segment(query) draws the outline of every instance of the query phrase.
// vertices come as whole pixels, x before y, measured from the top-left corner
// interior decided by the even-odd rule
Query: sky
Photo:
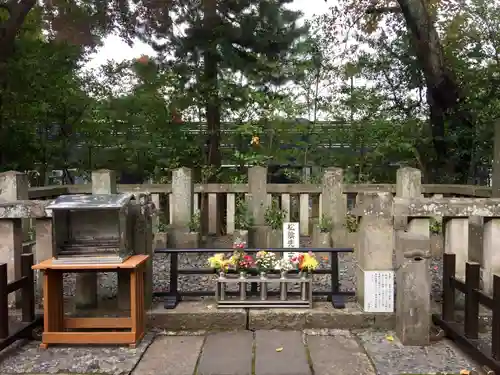
[[[138,41],[131,47],[120,39],[118,36],[110,35],[105,40],[104,44],[94,55],[87,65],[87,68],[93,69],[105,64],[109,59],[118,62],[143,55],[150,55],[154,54],[152,48],[142,42]],[[315,15],[324,14],[328,9],[333,0],[329,0],[328,3],[323,0],[295,0],[288,6],[292,9],[302,11],[305,19],[311,18]]]

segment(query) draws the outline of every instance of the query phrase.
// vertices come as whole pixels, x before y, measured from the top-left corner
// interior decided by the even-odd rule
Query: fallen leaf
[[[280,352],[283,351],[283,347],[278,347],[280,348],[276,348],[276,352]]]
[[[460,375],[470,375],[470,371],[465,369],[463,369],[460,371]]]
[[[391,342],[394,341],[394,337],[390,335],[389,335],[385,337],[387,338],[386,339]]]

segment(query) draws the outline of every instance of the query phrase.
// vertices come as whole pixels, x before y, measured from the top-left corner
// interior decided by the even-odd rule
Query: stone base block
[[[162,303],[156,305],[148,312],[149,318],[149,326],[153,328],[159,328],[168,331],[219,331],[242,330],[246,329],[247,314],[244,309],[218,309],[214,301],[207,302],[203,301],[196,301],[190,302],[186,301],[180,303],[175,309],[169,310],[165,309]]]
[[[384,314],[364,313],[356,303],[347,303],[345,309],[334,309],[330,303],[323,302],[315,302],[312,309],[249,309],[249,329],[254,330],[272,330],[270,329],[285,330],[322,329],[357,329],[368,328],[393,329],[395,325],[395,314]]]
[[[320,232],[319,227],[315,227],[313,231],[312,242],[313,249],[314,248],[331,248],[331,234],[328,232]]]
[[[356,303],[347,303],[345,309],[334,309],[330,303],[322,302],[314,303],[313,309],[247,309],[218,309],[213,301],[188,301],[179,303],[176,309],[170,310],[164,309],[163,304],[158,304],[149,311],[149,327],[171,331],[225,331],[249,329],[254,330],[268,330],[272,329],[285,330],[324,329],[359,329],[366,328],[395,329],[395,314],[364,313]]]
[[[267,247],[270,248],[282,248],[283,246],[283,234],[282,230],[274,230],[270,229],[267,233]]]
[[[177,230],[172,230],[168,235],[168,243],[169,247],[178,248],[199,248],[201,240],[201,235],[197,232],[184,232]]]

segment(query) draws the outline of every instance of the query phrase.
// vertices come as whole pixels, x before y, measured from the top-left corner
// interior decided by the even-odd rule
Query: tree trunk
[[[6,128],[5,130],[6,123],[2,113],[3,101],[3,92],[6,88],[7,64],[8,59],[12,56],[14,49],[14,43],[16,36],[23,24],[28,13],[36,5],[36,0],[12,0],[5,3],[0,3],[0,10],[6,11],[7,15],[7,19],[0,23],[0,140],[6,140]],[[5,156],[2,145],[0,143],[0,166],[6,164]]]
[[[433,180],[461,182],[467,181],[471,161],[472,147],[473,122],[470,111],[463,109],[463,93],[453,73],[446,64],[443,49],[425,0],[398,0],[408,29],[412,36],[415,52],[425,78],[427,89],[427,101],[430,107],[430,123],[435,154],[435,159],[432,168]],[[450,132],[455,134],[460,127],[462,129],[456,142],[452,141],[449,136]]]
[[[221,164],[220,145],[220,107],[218,91],[218,66],[217,39],[215,32],[217,25],[217,4],[216,0],[203,0],[204,24],[207,35],[210,36],[203,54],[204,63],[203,86],[203,90],[206,102],[206,115],[208,134],[208,147],[207,164],[218,168]]]
[[[0,63],[5,62],[12,55],[14,42],[17,34],[24,22],[27,15],[36,4],[36,0],[19,0],[21,1],[12,0],[5,3],[0,3],[0,8],[6,11],[9,17],[2,23],[0,23]]]

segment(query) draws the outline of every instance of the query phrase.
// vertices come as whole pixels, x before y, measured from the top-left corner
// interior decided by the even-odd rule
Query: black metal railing
[[[166,298],[165,303],[165,309],[174,309],[183,297],[193,297],[214,296],[214,292],[206,290],[192,291],[185,291],[179,290],[179,286],[178,279],[179,275],[195,275],[214,274],[214,270],[208,267],[202,268],[178,268],[178,258],[179,254],[205,253],[232,253],[235,249],[192,249],[188,248],[182,249],[166,249],[155,249],[155,253],[160,254],[170,254],[170,274],[169,291],[155,292],[154,296]],[[332,303],[333,307],[340,309],[345,308],[345,298],[349,296],[354,296],[356,292],[350,291],[340,291],[339,268],[338,253],[353,253],[353,248],[270,248],[268,249],[242,249],[248,253],[254,253],[259,251],[284,252],[310,251],[314,253],[329,253],[330,263],[330,268],[325,269],[323,268],[314,270],[312,274],[331,275],[330,290],[313,290],[313,296],[326,296],[328,300]],[[249,296],[258,296],[257,283],[252,283]],[[280,291],[269,291],[267,295],[278,295]],[[301,292],[289,292],[291,296]],[[289,273],[298,273],[296,270]],[[231,296],[231,291],[226,293]],[[280,271],[272,271],[277,273]]]
[[[21,255],[21,261],[22,277],[14,281],[8,282],[7,273],[7,264],[0,262],[0,350],[2,350],[17,340],[30,337],[32,329],[41,323],[41,318],[35,316],[35,296],[33,263],[33,253]],[[8,295],[19,290],[22,292],[21,309],[22,314],[21,321],[21,327],[15,332],[9,333],[9,322],[8,315],[9,311],[8,304]]]
[[[443,277],[443,290],[442,313],[433,315],[433,322],[444,330],[447,336],[458,344],[476,361],[496,374],[500,374],[500,276],[493,275],[493,295],[489,296],[480,290],[480,263],[467,262],[465,282],[455,278],[456,264],[455,254],[444,254]],[[492,325],[491,340],[489,344],[490,350],[484,350],[485,342],[479,341],[479,309],[480,305],[492,310]],[[465,294],[465,313],[463,326],[455,321],[456,290]]]

